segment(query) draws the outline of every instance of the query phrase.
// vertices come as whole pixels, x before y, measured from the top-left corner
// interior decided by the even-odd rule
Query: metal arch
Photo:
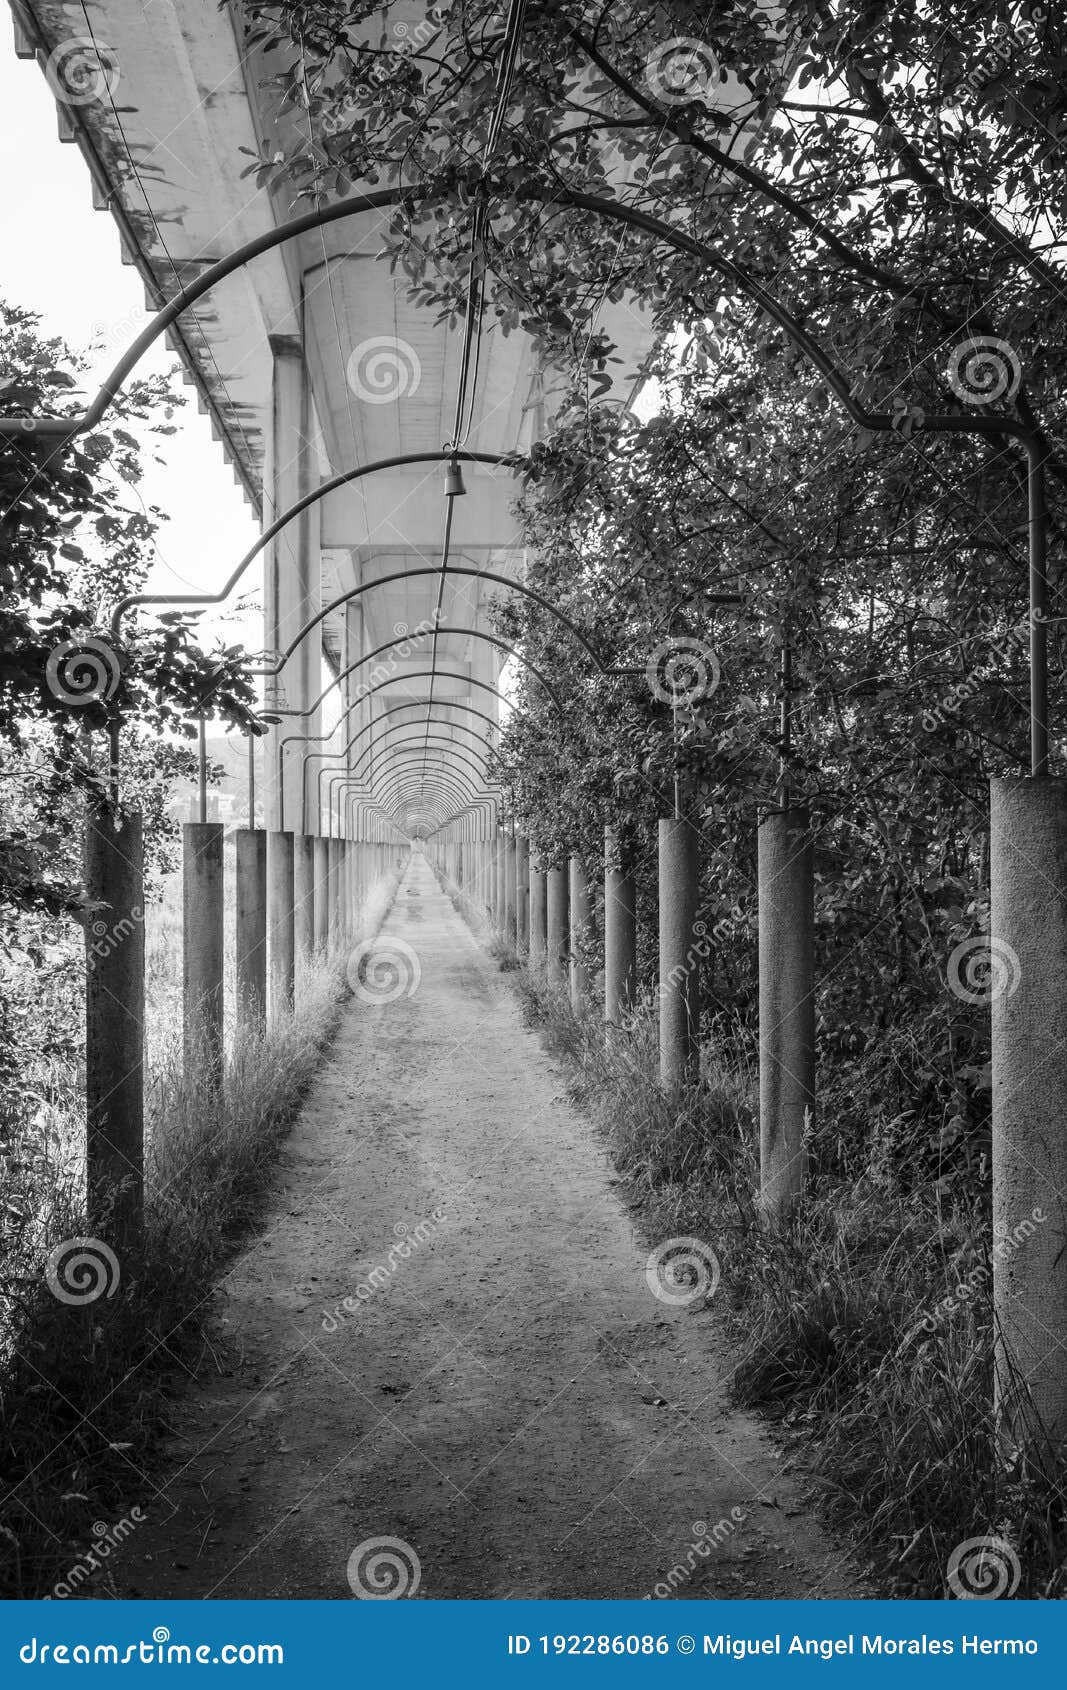
[[[407,580],[427,576],[440,577],[442,573],[441,565],[421,565],[415,568],[395,571],[349,590],[318,610],[303,626],[280,654],[277,664],[248,671],[249,675],[261,678],[276,677],[305,637],[331,613],[366,593],[400,580]],[[626,677],[644,674],[644,668],[610,668],[602,664],[594,648],[571,620],[535,590],[506,576],[468,566],[450,564],[443,573],[447,577],[477,578],[519,593],[532,601],[566,627],[583,648],[601,675]],[[739,595],[708,595],[705,602],[737,603]]]
[[[428,187],[411,186],[355,195],[311,211],[263,233],[213,265],[158,312],[108,376],[86,414],[63,418],[0,417],[0,436],[34,436],[55,439],[61,445],[99,421],[143,353],[189,305],[255,257],[299,236],[360,212],[383,209],[407,202],[417,204],[429,197]],[[1004,416],[967,417],[933,414],[923,417],[921,431],[964,433],[1014,439],[1023,445],[1028,462],[1031,765],[1034,776],[1048,774],[1047,583],[1047,522],[1044,467],[1047,451],[1038,432]],[[712,267],[761,307],[815,367],[849,415],[861,427],[872,432],[891,432],[896,421],[890,413],[866,411],[829,355],[792,315],[740,266],[701,241],[635,207],[553,183],[550,199],[641,230]],[[546,192],[539,184],[520,183],[515,194],[520,201],[546,200]]]
[[[345,755],[366,732],[381,726],[388,718],[404,710],[421,709],[424,701],[415,700],[392,706],[389,710],[363,724],[343,751],[323,753],[305,752],[301,777],[303,808],[303,832],[307,831],[306,778],[308,765],[311,757],[322,758]],[[500,724],[485,713],[478,710],[473,706],[456,700],[441,703],[441,709],[463,710],[477,717],[499,732]],[[314,736],[310,739],[302,735],[289,736],[281,743],[285,746],[295,741],[307,744],[327,741],[338,731],[336,726],[329,735]],[[448,724],[443,721],[441,725],[450,725],[470,732],[465,723]],[[346,720],[344,715],[339,721],[338,726]],[[280,792],[279,797],[284,801]]]
[[[365,746],[360,755],[363,760],[369,758],[370,762],[363,761],[359,766],[353,766],[352,773],[358,775],[366,774],[369,789],[374,790],[374,781],[380,776],[384,776],[392,765],[390,761],[391,753],[401,750],[407,750],[409,746],[428,743],[445,751],[452,749],[456,751],[470,752],[473,756],[457,759],[468,766],[477,769],[485,781],[489,778],[486,761],[474,761],[480,748],[476,746],[454,746],[453,742],[434,736],[427,742],[423,736],[417,734],[398,741],[388,747]],[[374,766],[378,758],[384,759],[379,768]]]
[[[419,463],[459,461],[469,463],[518,466],[525,461],[521,455],[458,450],[404,454],[380,460],[344,471],[332,477],[296,501],[261,533],[255,543],[245,554],[218,593],[207,595],[192,594],[182,595],[142,594],[130,595],[120,601],[112,612],[111,631],[114,638],[118,639],[120,619],[126,611],[137,606],[174,605],[202,606],[224,602],[251,563],[288,524],[310,507],[341,487],[375,473]]]
[[[489,683],[479,681],[447,671],[437,671],[437,678],[455,681],[463,685],[482,688],[507,703],[506,696]],[[324,760],[341,755],[341,752],[310,752],[304,762],[304,781],[305,785],[304,800],[306,813],[306,776],[311,760]],[[368,697],[387,686],[395,683],[395,677],[391,677],[368,690],[364,696]],[[404,680],[430,679],[431,671],[418,671],[406,675]],[[426,702],[427,701],[412,701],[417,706]]]

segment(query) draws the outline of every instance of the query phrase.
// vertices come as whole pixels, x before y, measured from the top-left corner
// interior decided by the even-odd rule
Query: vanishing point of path
[[[217,1367],[178,1402],[155,1496],[139,1499],[147,1517],[108,1566],[116,1593],[129,1597],[352,1598],[346,1570],[352,1550],[369,1539],[400,1538],[419,1557],[418,1597],[542,1598],[643,1597],[676,1566],[696,1565],[678,1597],[772,1597],[861,1595],[841,1552],[823,1536],[759,1423],[727,1407],[713,1315],[658,1302],[644,1279],[647,1254],[613,1185],[610,1164],[591,1126],[567,1104],[563,1076],[524,1022],[516,993],[415,854],[382,934],[414,949],[422,975],[415,994],[373,1006],[354,996],[279,1161],[269,1221],[222,1281],[208,1335]],[[723,1522],[708,1556],[688,1555],[696,1528]],[[324,1320],[348,1296],[356,1312]],[[420,1231],[404,1259],[393,1248]]]

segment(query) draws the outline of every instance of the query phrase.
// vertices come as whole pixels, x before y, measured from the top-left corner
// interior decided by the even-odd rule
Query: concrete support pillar
[[[215,1086],[221,1084],[223,1059],[224,873],[223,862],[223,825],[217,821],[183,825],[183,1009],[184,1063],[186,1078],[205,1077]]]
[[[991,781],[991,930],[987,952],[965,942],[948,959],[948,987],[965,1002],[992,1004],[992,1072],[993,1284],[996,1402],[1005,1444],[1023,1449],[1031,1466],[1054,1471],[1067,1441],[1067,1046],[1064,1031],[1067,996],[1067,781],[1059,778],[1005,777]]]
[[[294,836],[294,925],[296,958],[298,966],[305,967],[312,956],[315,944],[314,919],[314,836],[300,833]]]
[[[264,435],[263,520],[266,525],[310,491],[317,479],[311,399],[302,348],[296,337],[271,336],[272,370],[270,419]],[[264,555],[264,647],[269,651],[284,651],[321,605],[320,506],[314,503],[269,543]],[[270,829],[283,825],[279,792],[284,778],[284,826],[303,827],[302,748],[298,741],[287,751],[284,772],[280,768],[280,745],[291,726],[271,727],[264,749],[265,811]],[[266,680],[265,704],[308,710],[321,692],[321,640],[313,633],[300,642],[278,676]],[[318,710],[300,719],[301,732],[310,737],[320,733]]]
[[[538,858],[531,857],[529,871],[529,960],[532,967],[544,966],[546,959],[547,914],[547,888],[546,875]]]
[[[813,853],[809,815],[800,809],[765,814],[758,828],[759,1073],[760,1077],[760,1204],[767,1213],[779,1213],[791,1207],[802,1194],[804,1177],[806,1120],[814,1105],[815,1075],[814,1007],[814,898]]]
[[[505,940],[513,946],[517,943],[517,845],[514,836],[509,835],[504,840],[504,906],[503,929]]]
[[[328,843],[325,837],[315,836],[313,853],[314,871],[313,903],[314,919],[314,942],[316,950],[325,955],[329,941],[328,874]]]
[[[142,823],[139,815],[127,812],[119,821],[105,806],[90,810],[85,833],[84,866],[87,897],[97,907],[85,921],[86,967],[86,1149],[87,1223],[90,1235],[111,1245],[120,1252],[138,1247],[143,1231],[144,1147],[143,1071],[145,950]]]
[[[329,943],[331,950],[339,947],[342,941],[341,878],[341,841],[335,837],[328,840],[327,862],[328,866],[328,919]]]
[[[519,837],[516,841],[516,943],[519,950],[528,950],[530,938],[529,905],[530,879],[530,863],[529,842],[525,837]]]
[[[567,867],[559,866],[548,869],[546,877],[546,962],[548,978],[554,984],[561,987],[567,983],[567,972],[569,937],[569,876]]]
[[[607,1027],[616,1029],[633,1009],[636,997],[637,965],[636,942],[636,884],[630,863],[623,854],[614,829],[609,827],[605,829],[604,934],[605,973],[604,982],[604,1019]]]
[[[681,817],[659,821],[659,1002],[661,1083],[670,1092],[695,1082],[699,1071],[700,957],[695,929],[700,871],[698,832],[691,821]]]
[[[572,1008],[578,1013],[589,1003],[591,974],[587,955],[594,939],[590,894],[584,863],[575,855],[569,861],[569,985]]]
[[[239,1027],[257,1031],[264,1025],[266,1012],[267,912],[267,836],[263,829],[240,829],[235,831],[235,965],[236,1010]]]
[[[268,1005],[271,1016],[276,1018],[291,1011],[294,1005],[295,987],[294,862],[294,835],[287,830],[269,832],[267,848],[268,913]]]

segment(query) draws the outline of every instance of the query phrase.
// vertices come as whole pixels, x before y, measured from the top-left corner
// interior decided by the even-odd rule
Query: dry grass
[[[857,1180],[816,1179],[797,1219],[770,1226],[755,1209],[758,1169],[756,1078],[744,1060],[732,1067],[704,1052],[700,1084],[673,1102],[659,1086],[657,1028],[650,1004],[639,1006],[624,1033],[607,1042],[597,1012],[576,1017],[565,994],[549,986],[542,971],[517,976],[529,1018],[570,1066],[573,1094],[602,1132],[649,1243],[695,1234],[712,1245],[724,1269],[717,1305],[733,1367],[731,1388],[737,1401],[772,1417],[814,1468],[828,1515],[855,1538],[861,1559],[886,1595],[940,1599],[946,1595],[946,1565],[954,1547],[972,1537],[1004,1538],[1020,1561],[1019,1598],[1067,1595],[1067,1513],[1058,1487],[1008,1469],[997,1448],[993,1427],[987,1207],[981,1197],[947,1210],[943,1193],[929,1186],[905,1190],[893,1168],[875,1158]],[[978,1294],[952,1295],[970,1275]]]
[[[297,1009],[260,1032],[230,1030],[221,1098],[203,1076],[182,1073],[180,1016],[180,910],[172,883],[147,923],[146,1240],[143,1261],[123,1274],[117,1294],[80,1308],[60,1303],[43,1284],[42,1261],[52,1245],[85,1232],[79,1139],[83,1114],[77,1041],[61,1063],[54,1056],[38,1119],[22,1119],[15,1152],[0,1162],[0,1200],[13,1201],[24,1221],[7,1240],[5,1353],[0,1371],[0,1463],[5,1487],[0,1510],[0,1591],[9,1596],[41,1595],[83,1554],[94,1521],[117,1519],[151,1493],[148,1479],[177,1367],[194,1375],[205,1354],[203,1322],[216,1277],[241,1237],[260,1220],[275,1156],[335,1026],[344,994],[347,953],[317,959],[301,978]],[[395,894],[395,880],[379,883],[361,913],[355,939],[377,933]],[[77,954],[73,947],[60,968],[68,984],[76,976]]]

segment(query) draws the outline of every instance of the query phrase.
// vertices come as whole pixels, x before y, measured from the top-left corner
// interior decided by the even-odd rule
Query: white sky
[[[39,314],[44,333],[61,335],[75,351],[87,351],[92,341],[101,341],[93,373],[101,378],[147,322],[143,286],[136,268],[121,263],[118,229],[109,213],[93,211],[89,175],[77,146],[58,141],[55,100],[38,65],[14,55],[10,18],[0,21],[0,156],[4,179],[3,244],[0,253],[0,297]],[[194,389],[177,386],[185,401],[172,417],[178,431],[158,442],[162,466],[148,459],[141,492],[146,504],[158,504],[170,519],[160,532],[150,591],[214,591],[258,535],[258,526],[211,432],[208,418],[197,411]],[[218,629],[230,644],[242,639],[253,651],[262,645],[262,620],[256,613],[223,622],[215,611],[200,623],[206,644]],[[177,367],[175,357],[160,344],[139,367],[146,374]],[[258,606],[262,575],[254,564],[242,583]]]

